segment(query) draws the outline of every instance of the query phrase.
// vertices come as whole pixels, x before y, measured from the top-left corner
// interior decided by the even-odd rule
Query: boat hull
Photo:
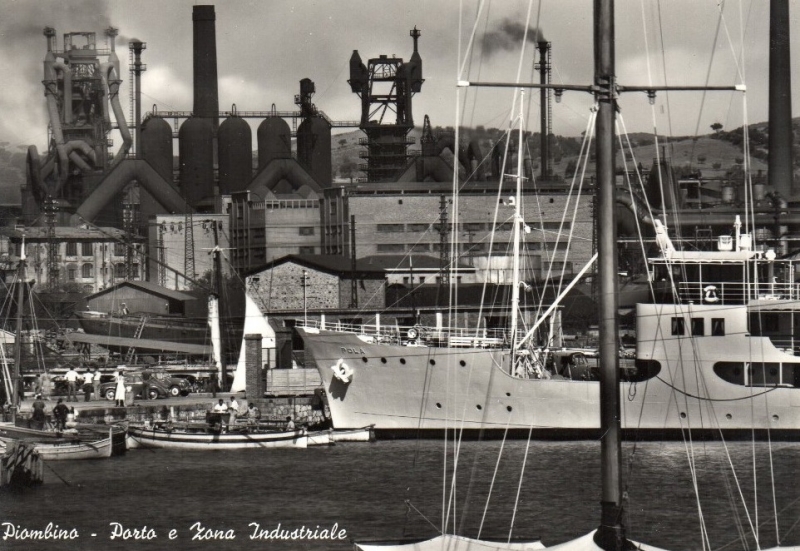
[[[108,458],[114,455],[114,438],[110,436],[106,438],[89,442],[38,442],[34,443],[34,448],[39,454],[42,459],[46,461],[67,460],[102,459]],[[3,448],[15,439],[0,437],[0,444]]]
[[[497,350],[412,347],[365,343],[354,334],[330,332],[311,333],[299,328],[304,341],[306,353],[320,372],[334,429],[353,429],[370,425],[382,436],[414,437],[421,434],[438,435],[454,429],[478,433],[481,437],[528,436],[551,438],[596,438],[600,433],[600,390],[598,381],[558,379],[524,379],[511,376],[500,367],[507,364],[507,352]],[[754,433],[769,431],[773,438],[796,438],[800,433],[800,399],[791,389],[779,388],[755,395],[750,388],[731,385],[714,377],[711,365],[702,364],[697,368],[705,373],[705,377],[674,377],[668,369],[645,381],[621,383],[621,418],[624,435],[635,433],[638,438],[682,438],[687,430],[698,436],[752,437]],[[340,361],[353,370],[348,382],[340,381],[333,369]],[[702,381],[702,386],[688,386],[688,379]]]
[[[140,335],[135,335],[141,323],[141,318],[137,316],[95,315],[88,315],[78,312],[76,315],[82,328],[88,334],[112,337],[148,339],[189,344],[207,344],[209,340],[209,330],[206,324],[201,324],[189,322],[181,318],[154,317],[147,320]]]
[[[272,432],[249,432],[213,433],[172,431],[150,428],[137,427],[129,426],[128,432],[127,448],[156,448],[190,450],[228,450],[274,448],[306,448],[308,444],[308,438],[302,431]]]

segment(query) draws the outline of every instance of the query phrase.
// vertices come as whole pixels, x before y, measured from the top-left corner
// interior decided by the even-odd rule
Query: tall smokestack
[[[769,159],[768,168],[769,182],[785,199],[798,192],[793,186],[792,132],[790,44],[789,0],[770,0],[770,46],[769,69]]]
[[[550,43],[541,39],[537,45],[540,56],[539,66],[540,76],[540,84],[543,86],[540,90],[540,112],[541,138],[540,142],[541,160],[541,177],[545,179],[549,178],[550,173],[549,160],[549,147],[550,119],[549,121],[550,109],[549,99],[550,97],[549,90],[545,87],[549,82],[550,58],[549,60]]]
[[[194,95],[194,103],[193,114],[198,117],[209,118],[213,119],[213,126],[215,133],[218,127],[218,117],[219,111],[216,44],[215,27],[215,9],[213,5],[195,5],[193,9],[194,41],[193,45]]]

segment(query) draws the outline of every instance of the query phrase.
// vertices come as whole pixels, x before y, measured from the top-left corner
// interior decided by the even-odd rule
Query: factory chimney
[[[541,138],[540,142],[541,160],[541,175],[542,179],[548,179],[550,175],[550,170],[549,161],[550,157],[549,150],[549,135],[551,132],[551,117],[550,92],[545,86],[549,84],[550,62],[550,43],[541,39],[537,44],[540,56],[540,60],[538,66],[540,74],[540,83],[543,87],[540,90],[540,112]]]
[[[800,191],[793,188],[793,172],[792,145],[793,141],[791,99],[790,35],[789,0],[770,0],[770,43],[769,70],[769,155],[768,169],[769,184],[786,199]]]
[[[219,111],[215,21],[215,9],[213,5],[194,5],[193,10],[193,18],[194,40],[193,44],[194,98],[194,105],[193,112],[194,116],[213,119],[212,123],[215,134],[219,123],[218,117]]]

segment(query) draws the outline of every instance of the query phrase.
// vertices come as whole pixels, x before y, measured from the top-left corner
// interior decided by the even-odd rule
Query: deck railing
[[[683,303],[710,304],[744,304],[752,300],[797,300],[800,296],[800,284],[794,283],[766,283],[724,282],[705,281],[701,282],[680,282],[678,286],[678,294]]]

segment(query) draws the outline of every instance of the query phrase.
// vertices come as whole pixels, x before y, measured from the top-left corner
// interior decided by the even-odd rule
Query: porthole
[[[513,409],[512,406],[508,405],[510,406],[506,406],[508,407],[506,408],[508,412],[512,412]]]
[[[387,363],[387,359],[384,357],[381,358],[381,363],[385,364]]]
[[[436,407],[437,409],[441,409],[442,407],[441,403],[436,403]]]
[[[366,363],[368,362],[368,358],[364,356],[363,358],[362,356],[362,362]]]
[[[509,397],[511,396],[511,393],[510,392],[506,392],[506,396]]]
[[[406,360],[404,358],[400,358],[400,364],[404,365],[406,364]]]
[[[774,421],[778,421],[779,420],[779,416],[777,414],[773,414],[772,417],[772,418]]]
[[[686,414],[685,412],[681,412],[680,415],[681,418],[684,419],[688,416]]]
[[[432,366],[436,364],[435,360],[434,359],[430,359],[432,360],[429,360],[430,365]]]
[[[479,403],[477,406],[476,404],[476,409],[478,410],[482,410],[482,407]]]
[[[726,419],[730,420],[732,419],[732,415],[729,413],[727,414],[726,415]]]
[[[466,362],[464,360],[460,360],[459,364],[463,367],[467,366],[466,365]]]

